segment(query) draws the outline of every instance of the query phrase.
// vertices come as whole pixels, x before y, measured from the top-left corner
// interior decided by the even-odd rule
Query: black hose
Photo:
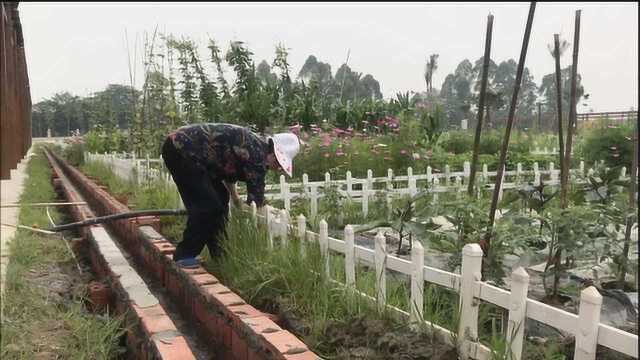
[[[157,210],[141,210],[109,215],[100,217],[97,217],[83,221],[54,226],[47,230],[55,232],[81,227],[94,225],[96,224],[124,219],[146,216],[158,216],[165,215],[172,216],[187,215],[187,209],[159,209]]]

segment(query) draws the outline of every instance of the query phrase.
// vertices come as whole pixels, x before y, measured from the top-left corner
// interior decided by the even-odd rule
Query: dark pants
[[[199,255],[206,244],[212,257],[217,257],[220,253],[219,241],[225,236],[225,229],[229,208],[229,194],[222,181],[212,179],[207,172],[182,156],[176,149],[171,140],[167,138],[162,149],[162,157],[176,184],[188,214],[188,220],[183,235],[183,240],[179,243],[173,256],[174,261]]]

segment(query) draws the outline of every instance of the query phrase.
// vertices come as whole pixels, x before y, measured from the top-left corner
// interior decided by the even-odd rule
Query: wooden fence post
[[[625,178],[626,174],[626,168],[624,165],[621,169],[619,179],[621,180]]]
[[[432,181],[433,181],[432,168],[429,166],[427,166],[426,174],[427,178],[428,185],[431,185]]]
[[[302,177],[303,194],[306,196],[308,196],[309,192],[308,185],[308,176],[305,172]]]
[[[281,244],[282,246],[286,246],[288,242],[289,222],[289,215],[287,210],[283,208],[280,212],[279,221],[280,219],[280,232]]]
[[[461,272],[461,285],[459,293],[460,318],[459,321],[458,338],[460,342],[461,353],[463,359],[469,358],[470,350],[465,341],[478,342],[478,331],[477,327],[478,321],[478,304],[474,299],[474,295],[476,286],[476,282],[481,281],[481,271],[483,251],[478,243],[464,245]]]
[[[522,173],[522,164],[518,162],[516,165],[516,182],[520,182],[521,181]]]
[[[351,171],[348,170],[346,173],[346,177],[347,195],[350,196],[353,190],[352,176]]]
[[[299,242],[300,256],[304,256],[306,252],[306,219],[304,215],[300,214],[297,218],[297,229]]]
[[[574,360],[596,360],[596,355],[597,341],[600,322],[600,318],[602,301],[602,297],[594,286],[591,286],[581,292],[581,296],[580,301],[578,317],[578,327],[575,338],[575,343]]]
[[[533,163],[534,179],[534,185],[539,185],[541,181],[541,178],[539,170],[539,166],[537,162],[535,162]]]
[[[412,167],[408,167],[407,170],[408,184],[409,192],[410,196],[413,196],[417,194],[417,183],[416,179],[413,175],[413,171]]]
[[[378,232],[375,238],[375,262],[376,284],[376,295],[378,311],[382,312],[386,305],[386,256],[387,258],[386,249],[386,242],[385,238],[381,232]]]
[[[413,240],[411,255],[412,266],[411,283],[411,289],[410,318],[412,322],[423,321],[423,311],[424,303],[423,299],[424,287],[424,249],[420,241]]]
[[[483,171],[483,180],[486,182],[488,182],[489,178],[488,172],[488,168],[487,164],[483,164],[482,173]]]
[[[368,189],[372,190],[374,189],[373,184],[373,173],[371,169],[368,169],[367,172],[367,185]]]
[[[465,177],[466,178],[468,179],[470,177],[471,169],[471,165],[469,161],[465,161],[463,164],[463,181]]]
[[[439,193],[435,192],[439,186],[440,181],[439,180],[436,176],[433,181],[433,188],[434,192],[433,195],[433,199],[432,203],[435,204],[439,203],[438,202],[438,194]]]
[[[280,175],[280,190],[284,205],[284,207],[288,212],[290,209],[290,200],[288,188],[286,181],[286,179],[284,175]]]
[[[314,219],[317,217],[318,213],[318,197],[317,186],[313,186],[311,187],[310,198],[310,208],[311,218]]]
[[[257,206],[255,202],[253,201],[252,201],[250,206],[251,208],[251,213],[252,219],[254,226],[257,226],[258,219],[257,214]]]
[[[268,244],[270,248],[273,248],[273,237],[272,230],[273,226],[272,222],[273,222],[271,210],[271,206],[267,205],[265,206],[264,207],[265,215],[265,219],[267,231]]]
[[[346,285],[354,287],[356,286],[355,267],[355,248],[354,231],[352,225],[347,225],[344,230],[345,250],[345,265]]]
[[[328,228],[328,224],[324,219],[319,222],[319,242],[321,254],[323,256],[325,264],[325,274],[327,279],[331,278],[330,277],[330,258],[329,251]]]
[[[450,183],[450,167],[447,163],[445,166],[445,183],[444,181],[445,186],[448,186]]]
[[[584,176],[585,174],[585,162],[582,160],[581,159],[579,166],[579,171],[580,175]]]
[[[507,334],[507,343],[510,343],[511,351],[514,360],[520,360],[522,356],[524,337],[524,333],[526,318],[526,308],[529,280],[529,276],[523,267],[519,267],[511,274],[511,288],[509,306],[509,316]]]
[[[363,217],[366,219],[368,215],[368,211],[369,193],[368,186],[367,182],[366,182],[362,184],[362,207]]]

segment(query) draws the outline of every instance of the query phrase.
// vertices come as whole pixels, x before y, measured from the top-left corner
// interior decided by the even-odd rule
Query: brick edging
[[[195,359],[194,355],[186,341],[164,309],[149,291],[144,282],[130,266],[111,238],[101,225],[80,228],[84,244],[79,245],[88,252],[92,267],[99,278],[109,283],[113,291],[109,300],[110,306],[114,305],[115,313],[124,316],[124,323],[126,327],[126,342],[128,348],[137,359]],[[74,202],[83,202],[83,198],[62,171],[60,165],[50,154],[46,153],[51,166],[54,186],[60,186],[68,200]],[[93,213],[87,206],[74,205],[69,207],[72,216],[75,220],[80,221],[95,217]],[[142,298],[147,301],[138,301]]]
[[[112,222],[109,228],[123,240],[122,245],[162,284],[180,305],[184,313],[197,323],[210,342],[223,348],[225,356],[234,360],[257,359],[282,359],[295,360],[320,359],[303,342],[290,332],[283,329],[261,312],[245,302],[242,298],[226,287],[216,278],[201,267],[191,270],[177,267],[171,257],[176,248],[159,233],[159,220],[156,216],[131,220],[120,220]],[[124,205],[78,170],[60,160],[61,165],[72,180],[87,197],[87,201],[103,215],[131,211]]]

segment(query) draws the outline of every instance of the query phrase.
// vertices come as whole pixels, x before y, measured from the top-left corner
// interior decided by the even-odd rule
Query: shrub
[[[587,163],[592,164],[601,160],[604,160],[608,167],[623,166],[629,168],[631,164],[633,145],[631,139],[633,135],[633,128],[631,124],[628,124],[616,127],[611,126],[603,129],[591,129],[585,131],[584,140],[577,146],[576,155],[582,156]]]
[[[442,148],[447,152],[457,154],[461,154],[466,152],[472,150],[473,146],[473,137],[471,134],[464,131],[451,131],[444,134],[447,136],[442,136],[441,143]]]

